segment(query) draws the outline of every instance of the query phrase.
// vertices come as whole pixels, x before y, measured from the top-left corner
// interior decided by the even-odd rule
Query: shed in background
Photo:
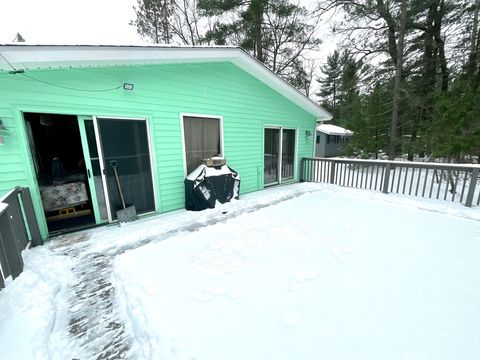
[[[353,132],[345,128],[330,124],[319,124],[316,129],[316,134],[315,157],[333,157],[338,156],[342,154],[343,148],[349,136],[353,135]]]

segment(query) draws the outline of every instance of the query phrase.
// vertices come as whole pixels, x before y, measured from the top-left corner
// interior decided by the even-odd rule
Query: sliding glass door
[[[264,136],[265,136],[264,143],[264,185],[266,186],[278,183],[279,167],[279,159],[280,129],[266,128]]]
[[[265,128],[264,133],[264,186],[274,185],[294,178],[295,154],[295,145],[296,133],[294,129],[276,128]]]
[[[286,181],[294,178],[294,170],[295,148],[295,130],[291,129],[282,129],[282,149],[281,172],[281,177],[282,181]]]
[[[121,190],[127,207],[134,205],[138,214],[154,211],[155,205],[147,126],[146,120],[128,119],[96,118],[96,129],[101,149],[101,160],[103,176],[103,183],[106,190],[110,221],[116,219],[116,211],[123,209],[120,194]]]

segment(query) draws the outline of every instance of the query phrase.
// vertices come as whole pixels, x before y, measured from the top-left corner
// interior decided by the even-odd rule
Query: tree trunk
[[[393,160],[395,157],[397,126],[399,122],[400,89],[403,69],[403,58],[406,23],[406,14],[407,0],[402,0],[400,12],[400,23],[398,35],[397,56],[395,70],[395,74],[393,94],[392,114],[390,130],[389,159],[389,160]]]
[[[415,127],[412,131],[409,146],[407,161],[413,161],[414,158],[415,144],[417,136],[417,128]]]
[[[439,5],[436,9],[435,13],[434,22],[434,34],[436,45],[437,46],[441,72],[441,88],[444,93],[448,90],[449,77],[449,73],[445,53],[445,43],[441,35],[441,31],[443,20],[445,13],[445,0],[440,0]]]
[[[388,9],[383,0],[377,0],[376,5],[377,11],[381,18],[387,23],[388,33],[388,52],[392,60],[394,67],[397,62],[398,50],[395,37],[396,33],[396,24],[391,14]]]
[[[250,5],[250,9],[252,18],[253,35],[254,45],[254,52],[255,56],[259,61],[264,62],[263,45],[263,35],[262,30],[263,20],[265,8],[265,0],[252,0]]]
[[[477,42],[478,24],[478,20],[480,5],[480,0],[475,0],[474,16],[473,21],[472,32],[470,44],[470,50],[468,67],[467,72],[467,78],[472,80],[476,67],[477,69]]]

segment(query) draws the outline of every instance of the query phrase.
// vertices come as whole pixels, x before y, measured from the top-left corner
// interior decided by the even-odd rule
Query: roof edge
[[[107,64],[112,64],[117,66],[126,65],[139,65],[169,63],[203,62],[212,61],[225,61],[233,63],[306,111],[316,117],[317,121],[327,121],[333,118],[331,114],[263,64],[240,47],[234,46],[212,46],[138,45],[40,45],[15,43],[11,44],[0,45],[0,72],[12,71],[12,67],[16,69],[43,69],[100,66]]]

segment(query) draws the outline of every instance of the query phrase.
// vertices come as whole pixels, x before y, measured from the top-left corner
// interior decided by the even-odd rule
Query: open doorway
[[[89,185],[77,116],[68,115],[29,113],[24,113],[24,117],[37,179],[39,186],[48,227],[49,233],[69,231],[87,227],[95,224],[95,219],[93,211],[91,192]]]

